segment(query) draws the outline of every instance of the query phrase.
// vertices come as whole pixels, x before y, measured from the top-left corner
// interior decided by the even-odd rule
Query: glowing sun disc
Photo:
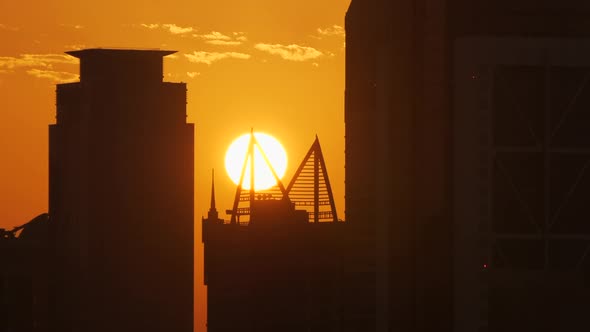
[[[279,179],[283,177],[285,173],[287,165],[287,155],[285,150],[278,140],[268,134],[260,133],[253,133],[259,145],[255,146],[254,159],[254,185],[255,190],[263,190],[268,189],[277,184],[271,170],[265,161],[259,149],[263,150]],[[250,134],[244,134],[233,141],[226,152],[225,161],[225,168],[230,178],[236,185],[239,184],[241,172],[248,152],[248,147],[250,140]],[[242,189],[250,190],[250,160],[248,160],[242,184]]]

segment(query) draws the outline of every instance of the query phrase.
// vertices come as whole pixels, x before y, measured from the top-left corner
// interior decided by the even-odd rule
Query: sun
[[[260,149],[263,150],[279,179],[284,176],[287,166],[287,155],[285,150],[279,141],[272,136],[264,133],[255,132],[254,135],[259,145],[255,145],[254,158],[254,190],[263,190],[268,189],[277,184],[271,170],[265,161]],[[250,139],[250,134],[244,134],[233,141],[226,152],[225,161],[225,167],[228,174],[231,179],[236,185],[239,184],[241,174],[244,163],[247,156]],[[250,190],[250,161],[248,157],[242,185],[242,189]]]

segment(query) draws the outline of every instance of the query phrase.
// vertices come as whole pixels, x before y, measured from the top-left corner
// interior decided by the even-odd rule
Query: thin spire
[[[210,208],[208,212],[208,216],[207,220],[212,223],[223,223],[223,220],[219,219],[218,211],[216,209],[215,197],[214,176],[214,169],[212,169],[212,176],[211,197],[211,204]]]
[[[216,209],[215,194],[214,177],[214,169],[212,169],[212,179],[211,196],[211,203],[210,210],[215,211]]]

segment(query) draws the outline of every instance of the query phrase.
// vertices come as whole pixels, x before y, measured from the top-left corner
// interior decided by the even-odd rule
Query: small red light
[[[487,264],[483,264],[483,267],[484,269],[488,267],[488,265]]]

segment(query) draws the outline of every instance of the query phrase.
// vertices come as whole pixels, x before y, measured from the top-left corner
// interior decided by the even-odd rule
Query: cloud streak
[[[37,78],[48,79],[54,82],[58,83],[69,82],[78,80],[78,75],[67,72],[47,70],[34,68],[26,71],[26,73],[32,76]]]
[[[132,25],[141,27],[145,29],[152,30],[164,31],[174,35],[179,35],[183,37],[190,36],[202,40],[208,44],[222,46],[234,46],[239,45],[248,40],[244,32],[233,32],[230,34],[225,34],[218,31],[212,31],[208,33],[204,33],[200,34],[196,32],[199,29],[189,26],[185,27],[170,23],[166,24],[154,23],[144,23],[137,25]]]
[[[157,29],[160,27],[160,24],[140,24],[140,26],[141,26],[148,29],[152,30]]]
[[[239,41],[234,41],[216,40],[210,40],[205,42],[212,45],[225,46],[235,46],[240,45],[243,43]]]
[[[246,60],[251,58],[250,54],[241,53],[237,52],[212,52],[200,51],[196,51],[190,54],[185,54],[185,56],[190,62],[195,63],[200,63],[210,65],[215,62],[225,59],[237,59]]]
[[[323,53],[315,48],[297,45],[295,44],[288,45],[276,44],[270,44],[260,43],[255,45],[255,49],[266,52],[273,55],[277,55],[286,60],[300,62],[311,60],[321,57]]]
[[[70,28],[74,29],[79,30],[84,28],[84,26],[77,24],[60,24],[61,27]]]
[[[196,29],[192,27],[184,27],[174,24],[171,23],[167,24],[162,24],[154,23],[152,24],[140,24],[140,26],[150,30],[154,30],[161,29],[172,34],[178,35],[190,33],[196,31]]]
[[[213,31],[207,34],[200,34],[202,35],[195,34],[192,36],[203,40],[207,43],[212,45],[229,46],[233,46],[240,45],[248,39],[243,32],[233,32],[231,36],[222,33],[217,31]]]
[[[173,34],[183,34],[193,32],[194,29],[191,27],[184,27],[178,26],[174,24],[163,24],[163,27]]]
[[[199,35],[197,36],[205,40],[223,40],[228,41],[232,39],[232,38],[222,33],[216,31],[212,31],[212,32],[208,34]]]
[[[18,31],[19,29],[19,28],[11,26],[10,26],[3,24],[0,23],[0,30],[14,31]]]
[[[344,37],[345,35],[345,31],[343,27],[338,25],[333,25],[333,26],[325,28],[318,28],[317,31],[318,34],[323,37],[335,36]]]
[[[53,68],[54,65],[59,64],[78,64],[78,59],[65,54],[23,54],[17,57],[0,57],[0,69],[5,69],[12,70],[17,68],[38,67],[49,69]]]
[[[65,45],[64,48],[70,50],[80,50],[86,48],[86,45],[82,44],[68,44],[70,45]]]
[[[69,72],[54,70],[54,65],[69,65],[78,63],[78,59],[65,54],[23,54],[17,57],[0,57],[0,73],[8,73],[13,72],[17,69],[26,69],[26,74],[37,78],[48,79],[54,82],[59,83],[78,80],[78,75]]]

